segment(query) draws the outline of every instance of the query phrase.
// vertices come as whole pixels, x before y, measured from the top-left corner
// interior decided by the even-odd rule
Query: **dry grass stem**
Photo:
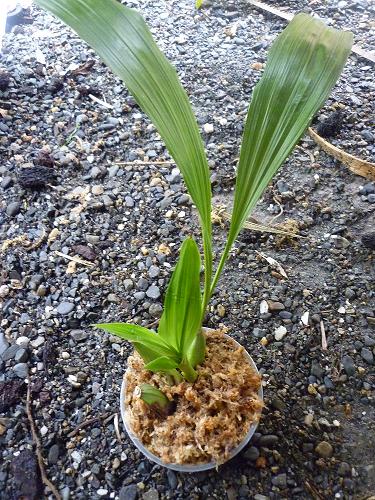
[[[26,403],[26,411],[30,426],[33,441],[35,445],[37,459],[41,475],[42,480],[44,485],[49,488],[57,500],[61,500],[62,498],[60,494],[57,490],[55,486],[51,483],[46,474],[42,452],[42,446],[37,432],[35,423],[33,418],[31,404],[31,382],[29,376],[28,378],[27,396]]]

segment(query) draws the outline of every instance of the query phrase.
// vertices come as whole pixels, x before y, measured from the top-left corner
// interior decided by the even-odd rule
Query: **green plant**
[[[180,257],[166,294],[164,310],[157,333],[135,325],[116,323],[95,325],[134,343],[149,370],[163,372],[177,382],[183,377],[192,383],[196,378],[195,366],[203,361],[205,346],[201,327],[208,302],[214,290],[235,239],[265,188],[301,137],[317,110],[321,107],[338,78],[351,49],[352,34],[328,28],[322,22],[304,14],[298,14],[278,37],[272,46],[264,73],[254,90],[247,117],[238,167],[233,209],[227,241],[216,271],[213,276],[211,215],[211,192],[208,166],[197,124],[186,93],[179,82],[176,72],[156,45],[147,26],[139,14],[113,0],[36,0],[37,4],[49,10],[69,25],[96,50],[104,61],[124,82],[140,106],[150,117],[183,175],[189,193],[198,210],[202,231],[204,262],[204,283],[202,296],[200,290],[200,253],[194,240],[188,239],[183,244]]]
[[[151,407],[152,407],[158,412],[163,414],[167,414],[173,407],[173,403],[159,390],[150,384],[141,384],[138,389],[139,389],[139,397],[144,401]]]

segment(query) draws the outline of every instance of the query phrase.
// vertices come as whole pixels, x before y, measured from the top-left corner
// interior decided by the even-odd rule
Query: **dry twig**
[[[76,257],[72,257],[68,255],[58,251],[55,251],[55,254],[68,260],[71,261],[84,265],[88,267],[94,267],[94,264],[86,260]]]
[[[325,330],[324,324],[322,320],[320,322],[321,338],[321,342],[322,348],[323,350],[327,350],[328,347],[327,342]]]
[[[136,161],[122,162],[114,162],[115,165],[127,166],[140,165],[166,165],[175,164],[175,162],[173,161],[142,161],[134,160]]]
[[[305,486],[312,496],[314,500],[324,500],[324,498],[319,492],[313,484],[309,483],[310,482],[306,480],[305,482]]]
[[[114,427],[116,435],[117,438],[120,444],[122,444],[121,433],[120,435],[119,425],[119,421],[118,414],[117,412],[114,416]]]
[[[254,218],[250,216],[250,220],[246,221],[243,227],[250,230],[261,232],[266,232],[290,237],[291,238],[301,238],[305,239],[306,237],[298,234],[294,231],[290,231],[279,228],[275,226],[261,224]],[[211,214],[212,222],[219,224],[223,227],[223,220],[230,221],[231,215],[223,208],[219,207],[214,209]]]
[[[113,106],[102,100],[91,94],[89,94],[89,97],[95,102],[99,104],[108,109],[113,109]]]
[[[354,173],[358,175],[374,181],[375,179],[375,164],[366,161],[353,156],[338,148],[322,138],[311,128],[308,129],[310,135],[313,139],[324,151],[338,160],[342,163],[348,166],[350,170]]]
[[[86,427],[91,425],[92,424],[107,418],[109,414],[110,413],[105,413],[105,414],[95,417],[88,419],[81,423],[72,431],[66,437],[71,438],[75,436],[81,430]],[[112,419],[112,414],[111,417]]]
[[[62,498],[60,494],[55,487],[50,481],[47,476],[45,470],[41,443],[37,432],[35,423],[33,418],[31,404],[31,382],[29,376],[28,378],[27,396],[26,403],[26,411],[30,426],[33,441],[35,445],[37,458],[42,480],[44,485],[49,488],[57,500],[61,500]]]

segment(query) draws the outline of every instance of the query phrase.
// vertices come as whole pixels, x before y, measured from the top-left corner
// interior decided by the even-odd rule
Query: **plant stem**
[[[167,373],[173,378],[174,384],[178,385],[179,384],[183,381],[183,378],[180,373],[176,370],[171,370]]]
[[[210,286],[212,277],[212,229],[211,224],[206,232],[204,229],[204,226],[201,222],[203,243],[204,257],[204,288],[202,302],[202,321],[203,321],[205,314],[208,302],[211,296],[210,290]]]
[[[194,383],[198,376],[198,374],[191,365],[186,359],[185,360],[184,358],[179,367],[184,377],[188,382],[193,383]]]
[[[221,274],[226,261],[233,243],[233,239],[228,239],[220,259],[219,264],[216,271],[210,287],[209,297],[210,295],[210,298],[214,291],[218,281]]]

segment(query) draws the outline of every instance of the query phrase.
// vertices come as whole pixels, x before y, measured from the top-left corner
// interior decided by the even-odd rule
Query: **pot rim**
[[[159,465],[172,470],[180,472],[185,472],[190,473],[204,471],[219,467],[217,463],[213,461],[201,464],[186,464],[166,463],[147,449],[133,432],[131,429],[126,417],[126,409],[125,398],[126,386],[125,377],[123,379],[120,396],[120,410],[124,426],[129,437],[138,450],[151,461]],[[243,448],[247,445],[254,434],[258,425],[258,421],[252,424],[249,430],[239,445],[233,449],[225,463],[241,452]],[[256,373],[260,374],[255,363],[249,353],[244,349],[246,355],[249,361],[249,363]],[[261,384],[258,393],[259,398],[263,401],[263,388]],[[243,347],[235,339],[225,334],[224,335],[229,338],[239,347]],[[204,329],[206,332],[212,329]]]

